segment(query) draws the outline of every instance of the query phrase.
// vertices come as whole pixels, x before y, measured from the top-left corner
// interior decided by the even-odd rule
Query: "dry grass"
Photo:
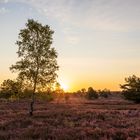
[[[17,139],[26,140],[38,139],[41,140],[99,140],[140,140],[140,104],[134,104],[131,102],[126,101],[120,98],[115,97],[107,99],[99,99],[92,101],[88,101],[83,99],[79,97],[79,98],[70,97],[67,101],[63,100],[48,103],[44,101],[36,101],[34,116],[30,118],[28,115],[29,101],[25,101],[1,102],[0,107],[0,140],[19,140]]]

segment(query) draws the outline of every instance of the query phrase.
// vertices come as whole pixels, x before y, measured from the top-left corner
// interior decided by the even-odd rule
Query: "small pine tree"
[[[99,90],[98,92],[101,97],[108,98],[108,97],[111,93],[110,90],[106,89],[102,90]]]
[[[140,103],[140,78],[135,76],[135,75],[131,76],[127,77],[129,78],[125,78],[125,80],[126,84],[120,85],[120,86],[122,90],[123,88],[122,93],[126,99],[131,100],[135,102]]]

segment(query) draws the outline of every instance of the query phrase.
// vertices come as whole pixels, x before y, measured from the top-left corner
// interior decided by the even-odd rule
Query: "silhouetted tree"
[[[59,94],[64,93],[64,91],[61,87],[60,83],[58,82],[56,82],[55,85],[55,93]]]
[[[89,87],[87,93],[87,98],[90,99],[97,99],[98,98],[98,94],[97,94],[96,90],[95,90],[91,87]]]
[[[6,81],[5,79],[1,85],[1,89],[0,96],[2,98],[8,98],[6,99],[13,97],[18,98],[19,97],[21,92],[22,92],[22,86],[20,82],[18,81],[16,81],[8,79]]]
[[[30,107],[30,115],[33,115],[33,107],[35,99],[35,93],[37,89],[38,86],[45,86],[49,83],[54,82],[57,75],[55,70],[58,70],[58,67],[56,59],[57,57],[57,53],[53,47],[51,47],[52,41],[52,36],[54,32],[52,31],[48,25],[43,26],[43,25],[32,19],[29,19],[27,23],[26,24],[26,28],[21,30],[20,31],[19,35],[19,39],[16,44],[19,46],[18,51],[17,53],[20,60],[16,62],[16,64],[11,66],[10,70],[14,71],[12,72],[19,71],[18,76],[24,80],[29,81],[32,86],[33,90],[32,99]]]
[[[57,104],[58,103],[64,98],[64,91],[61,87],[60,83],[58,82],[56,82],[55,85],[55,91],[54,89],[55,96],[57,100]]]
[[[82,88],[81,91],[84,95],[86,93],[86,89],[84,88]]]
[[[125,98],[129,100],[132,100],[136,102],[140,102],[140,78],[135,76],[136,75],[132,75],[132,76],[127,77],[129,78],[125,78],[125,81],[127,83],[119,86],[124,90],[122,92]]]
[[[110,90],[105,88],[106,89],[100,90],[98,90],[98,92],[101,97],[108,98],[109,94],[110,96],[111,94]]]

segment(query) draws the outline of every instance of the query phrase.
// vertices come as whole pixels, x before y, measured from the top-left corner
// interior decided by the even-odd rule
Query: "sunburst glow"
[[[68,85],[64,82],[60,82],[61,88],[65,91],[67,91],[69,89]]]

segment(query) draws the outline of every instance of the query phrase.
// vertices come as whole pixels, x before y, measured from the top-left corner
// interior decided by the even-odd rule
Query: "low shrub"
[[[1,90],[0,93],[0,98],[9,99],[13,94],[13,93],[6,91]]]
[[[128,137],[127,134],[124,133],[126,132],[118,131],[112,136],[113,140],[127,140]]]
[[[95,91],[97,90],[95,90],[91,87],[89,87],[86,95],[87,99],[92,99],[90,100],[95,99],[99,98],[98,97],[98,93]]]
[[[108,98],[111,93],[110,90],[106,89],[102,90],[99,90],[98,92],[101,97]]]
[[[135,101],[133,102],[140,103],[140,92],[132,91],[123,91],[122,94],[125,98],[125,99]]]
[[[39,92],[37,93],[36,94],[36,98],[42,100],[50,101],[54,100],[54,96],[53,93],[43,92]]]

